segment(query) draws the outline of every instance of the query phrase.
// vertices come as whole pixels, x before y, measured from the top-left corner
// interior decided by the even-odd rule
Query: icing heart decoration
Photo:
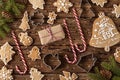
[[[112,19],[106,16],[105,15],[102,11],[101,13],[100,11],[99,16],[94,22],[93,25],[92,36],[89,43],[90,45],[91,46],[99,48],[104,48],[106,52],[109,52],[110,51],[110,47],[113,46],[119,42],[120,42],[120,34],[116,28],[116,27]]]
[[[57,54],[48,54],[44,56],[44,64],[52,70],[56,70],[61,64],[61,62],[59,58],[59,55]]]

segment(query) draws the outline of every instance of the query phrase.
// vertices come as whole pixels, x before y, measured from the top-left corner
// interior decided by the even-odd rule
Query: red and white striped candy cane
[[[83,49],[79,49],[77,44],[74,44],[72,40],[70,32],[68,28],[68,26],[65,19],[63,21],[64,25],[66,29],[67,33],[69,39],[70,45],[71,46],[74,57],[74,60],[72,61],[71,62],[66,54],[65,57],[68,63],[69,63],[73,64],[77,62],[77,55],[75,49],[79,51],[80,53],[86,51],[86,43],[82,30],[77,16],[78,16],[75,9],[73,7],[73,10],[72,8],[73,12],[77,25],[79,32],[79,33],[81,37],[81,39],[83,43]]]
[[[19,73],[20,74],[25,74],[27,71],[27,65],[23,55],[22,51],[20,47],[16,36],[13,30],[11,33],[16,45],[19,52],[19,54],[22,60],[24,67],[24,71],[20,71],[19,67],[17,66],[16,65],[16,69]]]

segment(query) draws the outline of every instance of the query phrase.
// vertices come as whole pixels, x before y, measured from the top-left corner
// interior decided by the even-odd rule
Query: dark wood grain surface
[[[16,53],[13,57],[13,60],[8,63],[7,68],[11,68],[14,69],[13,75],[14,79],[15,80],[31,80],[29,72],[30,68],[34,67],[36,68],[44,74],[45,74],[45,76],[43,80],[59,80],[59,74],[63,74],[62,73],[63,70],[76,73],[79,77],[79,79],[77,80],[89,80],[87,76],[87,73],[83,70],[77,65],[76,64],[72,65],[73,64],[68,64],[64,58],[64,55],[67,53],[72,60],[72,51],[71,51],[67,35],[66,34],[66,38],[60,41],[55,42],[47,45],[44,49],[41,50],[42,55],[41,53],[42,58],[47,54],[52,54],[57,53],[60,55],[61,61],[62,62],[61,66],[54,71],[50,70],[45,64],[44,66],[43,60],[38,60],[34,62],[29,58],[28,57],[29,52],[33,46],[37,46],[40,48],[42,47],[40,43],[39,37],[37,31],[41,30],[41,27],[47,25],[47,20],[48,12],[53,11],[57,12],[56,11],[56,7],[53,7],[53,2],[57,1],[55,0],[45,0],[46,4],[45,3],[45,8],[44,10],[40,10],[45,16],[45,23],[41,26],[36,26],[38,27],[32,26],[31,25],[31,29],[27,31],[30,36],[34,39],[34,42],[31,46],[27,47],[26,47],[21,44],[20,44],[26,60],[28,67],[29,70],[28,71],[25,75],[19,75],[17,71],[16,73],[15,66],[18,65],[19,65],[21,70],[23,70],[24,69],[21,59],[19,55],[15,44],[12,38],[11,39],[11,34],[8,34],[8,37],[4,39],[0,39],[0,45],[2,45],[7,41],[13,46]],[[91,19],[89,18],[89,14],[84,10],[80,18],[79,18],[81,25],[83,31],[86,39],[87,45],[87,51],[78,55],[78,59],[80,59],[81,56],[88,54],[94,54],[98,59],[96,66],[99,66],[100,62],[106,60],[111,54],[112,56],[115,51],[115,48],[119,46],[120,46],[120,43],[112,47],[111,46],[111,51],[107,53],[107,52],[104,51],[104,49],[99,49],[91,47],[88,45],[91,36],[92,28],[93,21],[98,17],[97,14],[101,11],[105,12],[106,15],[112,18],[116,25],[118,30],[120,31],[120,18],[116,19],[114,14],[112,14],[113,6],[113,4],[119,4],[120,2],[120,0],[108,0],[108,3],[102,8],[99,6],[97,6],[89,1],[92,7],[92,9],[96,16]],[[75,43],[78,43],[80,46],[82,42],[78,33],[75,33],[78,31],[77,26],[71,9],[70,7],[70,11],[68,14],[61,12],[56,14],[58,14],[57,20],[56,20],[54,25],[61,24],[64,28],[63,23],[63,19],[66,18],[72,37]],[[17,16],[14,23],[10,24],[11,28],[15,30],[16,34],[20,33],[22,31],[18,28],[21,22],[21,18],[24,16],[22,15],[18,17]],[[78,15],[80,14],[80,0],[70,0],[74,5],[75,9],[76,8]],[[27,10],[29,13],[32,9],[33,10],[31,5],[28,1],[27,4]],[[83,10],[85,6],[84,4],[87,3],[85,2],[87,1],[83,0],[82,5],[81,3]],[[0,67],[1,69],[4,65],[4,64],[1,60],[0,62]],[[23,3],[24,0],[15,0],[18,2]],[[88,64],[88,62],[85,62],[85,64]]]

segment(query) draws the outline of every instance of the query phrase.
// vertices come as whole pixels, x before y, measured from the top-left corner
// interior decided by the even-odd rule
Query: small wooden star
[[[57,6],[57,12],[61,12],[62,11],[66,13],[70,12],[69,11],[69,8],[73,6],[74,5],[70,2],[68,1],[70,0],[57,0],[58,1],[53,3],[53,4],[56,8]]]
[[[12,75],[11,75],[13,70],[12,69],[8,69],[4,66],[0,71],[0,80],[12,80],[13,79]]]
[[[47,23],[52,24],[54,23],[54,20],[56,20],[57,14],[54,13],[56,12],[50,12],[48,18],[49,18],[47,22]]]
[[[120,3],[118,6],[115,4],[112,6],[114,7],[114,11],[111,13],[115,13],[116,14],[116,18],[119,18],[120,16]]]

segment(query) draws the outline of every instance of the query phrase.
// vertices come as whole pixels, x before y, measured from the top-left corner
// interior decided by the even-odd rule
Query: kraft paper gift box
[[[46,44],[54,42],[65,38],[65,34],[61,25],[60,24],[52,27],[49,27],[43,30],[39,31],[38,32],[40,40],[42,45],[46,45]]]

